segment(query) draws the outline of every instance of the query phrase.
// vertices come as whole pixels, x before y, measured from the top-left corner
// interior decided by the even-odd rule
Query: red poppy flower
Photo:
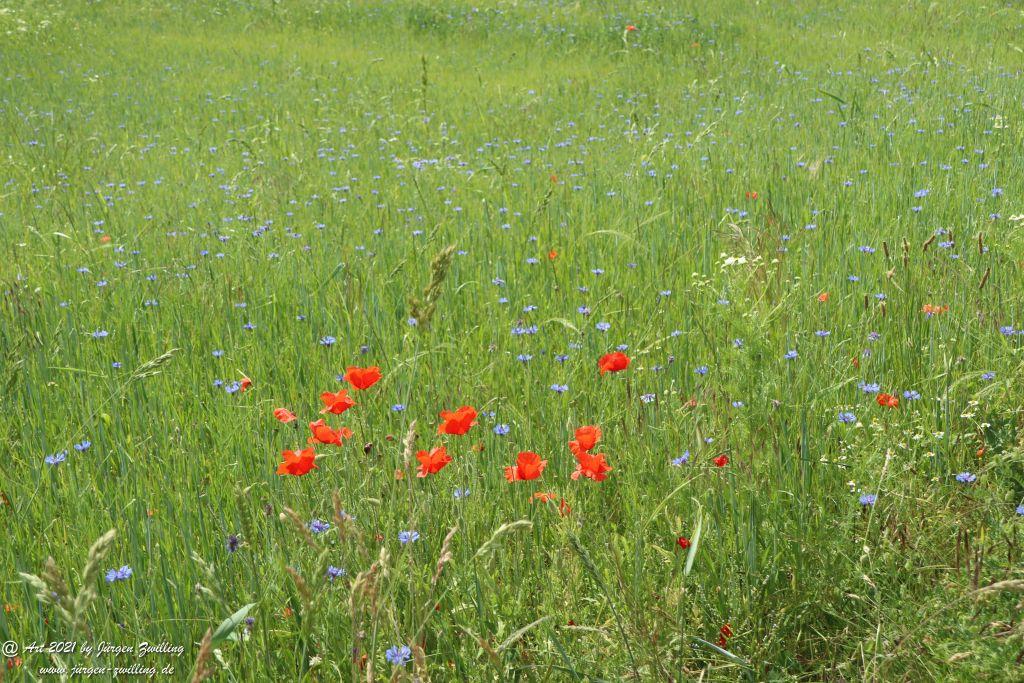
[[[253,383],[251,379],[244,375],[240,382],[240,391],[244,392],[251,387],[252,383]]]
[[[713,462],[716,467],[723,467],[728,464],[729,460],[728,456],[726,454],[722,454],[717,457],[713,459]]]
[[[417,452],[416,457],[420,463],[420,467],[417,476],[422,478],[428,476],[428,474],[436,474],[448,464],[452,461],[444,446],[432,448],[429,452],[425,450],[421,450]]]
[[[320,397],[326,407],[320,413],[341,414],[357,404],[348,395],[347,390],[341,390],[334,394],[327,392],[322,393]]]
[[[509,482],[533,480],[539,478],[547,464],[547,460],[542,460],[540,456],[533,452],[526,451],[518,453],[516,466],[510,466],[505,468],[505,477]]]
[[[926,315],[931,316],[940,314],[948,312],[950,306],[946,305],[924,304],[921,309]]]
[[[554,261],[558,256],[558,252],[553,249],[548,252],[548,256],[549,260]]]
[[[298,451],[286,450],[282,452],[283,460],[276,471],[280,475],[286,475],[299,476],[304,475],[313,469],[317,469],[315,462],[316,455],[312,447]]]
[[[607,464],[604,453],[593,454],[582,452],[577,454],[574,454],[578,462],[577,470],[571,474],[571,478],[575,480],[582,476],[599,482],[606,479],[606,473],[612,470]]]
[[[689,548],[691,544],[690,540],[688,538],[680,536],[676,542],[680,548],[684,550]]]
[[[876,396],[876,401],[879,406],[890,408],[898,408],[899,404],[899,399],[895,396],[885,393],[881,393]]]
[[[289,410],[285,408],[276,408],[273,412],[274,418],[283,423],[288,423],[297,419],[297,416]]]
[[[347,427],[342,427],[336,430],[330,428],[322,418],[314,422],[309,423],[309,428],[313,434],[308,443],[317,443],[321,444],[343,446],[343,440],[352,437],[352,431]]]
[[[576,439],[568,444],[570,449],[575,456],[578,451],[584,452],[588,452],[593,449],[596,444],[602,437],[602,432],[599,426],[590,425],[576,429],[574,435]]]
[[[625,29],[627,33],[628,32],[632,32],[638,30],[636,26],[634,25],[627,25]]]
[[[540,502],[545,504],[553,501],[559,496],[552,492],[535,492],[530,499],[533,502]],[[569,516],[571,513],[571,508],[563,497],[559,502],[558,509],[560,516],[565,517]]]
[[[471,427],[476,424],[477,411],[473,408],[469,406],[463,406],[454,411],[443,411],[439,414],[443,421],[438,428],[438,434],[463,435],[467,433]]]
[[[600,375],[604,375],[607,372],[618,372],[626,369],[630,363],[630,358],[621,352],[613,352],[602,356],[599,360],[598,366]]]
[[[375,366],[364,368],[351,366],[346,369],[346,373],[343,378],[352,385],[354,389],[360,390],[364,390],[372,386],[382,378],[382,374],[379,367]]]

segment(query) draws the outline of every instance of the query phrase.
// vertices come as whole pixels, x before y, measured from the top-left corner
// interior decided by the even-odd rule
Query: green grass
[[[1020,8],[981,2],[620,2],[39,2],[0,2],[0,441],[3,445],[0,641],[182,645],[180,657],[28,653],[0,665],[13,680],[47,679],[42,667],[151,665],[163,679],[276,680],[434,679],[439,680],[1020,680],[1023,649],[1019,602],[1024,461],[1020,335],[999,332],[1024,323]],[[300,478],[276,475],[281,450],[303,447],[326,392],[349,365],[379,365],[385,377],[331,424],[354,430],[345,447],[318,446],[318,469]],[[575,480],[567,441],[584,424],[600,424],[611,473],[605,481]],[[438,412],[468,404],[485,413],[467,436],[438,436]],[[411,299],[425,299],[435,256],[453,244],[456,254],[434,281],[435,315],[411,327]],[[549,460],[541,480],[508,484],[503,471],[525,449]],[[408,452],[445,444],[454,461],[435,476],[417,478]],[[597,359],[622,344],[633,362],[626,372],[598,376]],[[404,643],[416,657],[402,668],[385,661],[385,650]],[[882,409],[861,382],[900,397],[898,409]],[[126,564],[132,578],[108,584],[101,575]],[[220,387],[246,376],[254,385],[233,395]],[[288,426],[271,417],[279,406],[300,416]],[[313,536],[303,526],[318,517],[332,527]],[[724,623],[734,632],[723,649],[714,645]],[[418,530],[418,542],[399,544],[401,530]],[[924,304],[950,307],[928,317]],[[327,565],[347,572],[329,582]]]

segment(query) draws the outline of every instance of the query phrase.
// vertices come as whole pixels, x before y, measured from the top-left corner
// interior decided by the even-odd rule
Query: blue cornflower
[[[989,381],[993,380],[996,376],[996,373],[990,371],[982,374],[981,377],[982,380]]]
[[[558,384],[556,383],[551,385],[550,389],[555,392],[560,394],[565,392],[569,389],[568,385],[564,384]]]
[[[404,404],[395,404],[391,406],[391,410],[394,412],[401,412],[405,411],[406,407]]]
[[[232,534],[227,537],[225,545],[228,552],[232,553],[236,552],[240,544],[240,540],[238,536],[234,534]]]
[[[961,483],[968,484],[975,482],[978,476],[968,471],[964,471],[956,475],[956,480]]]
[[[493,433],[500,436],[507,435],[510,431],[510,426],[506,424],[496,424],[493,429]]]
[[[922,396],[915,390],[905,390],[902,395],[907,400],[919,400]]]
[[[84,440],[74,445],[74,449],[80,452],[84,452],[86,450],[91,447],[91,442],[87,440]]]
[[[234,394],[240,390],[241,386],[240,382],[234,381],[224,387],[225,391],[230,394]]]
[[[404,666],[410,661],[412,653],[409,647],[405,645],[398,646],[396,645],[388,649],[385,654],[387,661],[393,665],[398,666]]]
[[[533,356],[530,354],[519,354],[517,357],[517,361],[525,363],[531,360]]]
[[[1018,516],[1024,516],[1024,504],[1020,504],[1016,507],[1015,511]]]
[[[708,366],[702,365],[694,369],[695,374],[702,376],[707,374],[709,370]]]
[[[92,333],[92,337],[95,339],[105,338],[109,335],[109,331],[101,329],[97,329]]]
[[[873,506],[877,499],[877,494],[862,494],[859,498],[860,505],[864,507]]]
[[[470,488],[463,488],[459,487],[454,490],[453,494],[454,500],[462,500],[470,495]]]
[[[680,467],[688,463],[690,456],[689,450],[685,450],[681,456],[675,458],[671,461],[673,466]]]
[[[398,539],[402,545],[417,541],[420,537],[419,532],[414,530],[403,530],[398,533]]]
[[[333,582],[336,578],[346,576],[346,571],[344,568],[336,567],[332,565],[329,565],[326,571],[327,576],[329,580]]]
[[[838,420],[840,423],[849,424],[856,422],[856,415],[852,412],[846,411],[838,413]]]
[[[789,350],[784,354],[784,358],[788,360],[792,360],[798,358],[798,352],[795,350]]]
[[[569,358],[570,357],[566,354],[558,354],[555,356],[555,360],[560,363],[566,362]]]
[[[654,393],[641,394],[640,398],[641,402],[645,404],[651,403],[655,400],[656,396]]]
[[[880,385],[877,383],[868,383],[861,381],[858,385],[858,387],[862,392],[870,394],[877,393],[880,391]]]
[[[330,347],[336,343],[336,338],[332,336],[328,335],[323,337],[319,340],[319,344],[326,347]]]
[[[820,338],[824,338],[830,336],[830,331],[826,330],[819,330],[814,334]]]
[[[68,454],[67,450],[62,450],[62,451],[49,455],[44,458],[44,462],[52,466],[55,466],[65,461]]]
[[[113,583],[119,581],[126,581],[132,576],[133,572],[130,566],[125,565],[117,569],[111,569],[106,572],[105,578],[108,583]]]
[[[311,520],[308,527],[312,533],[317,534],[323,533],[330,529],[330,523],[316,518]]]
[[[224,355],[224,351],[219,349],[215,349],[217,350],[212,351],[212,356],[215,358],[220,358]]]
[[[743,340],[739,338],[735,338],[737,339],[733,339],[732,343],[735,348],[739,349],[743,348],[744,344]]]
[[[607,322],[598,322],[594,327],[599,331],[605,332],[609,330],[611,326],[611,324]]]

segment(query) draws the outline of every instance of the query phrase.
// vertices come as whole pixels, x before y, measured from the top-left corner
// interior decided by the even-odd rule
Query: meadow
[[[670,2],[217,0],[204,2],[6,0],[0,3],[0,517],[6,533],[0,548],[0,679],[21,680],[110,679],[253,681],[421,680],[517,681],[1011,681],[1024,679],[1024,430],[1021,382],[1024,330],[1024,118],[1021,114],[1024,13],[1016,2],[883,0]]]

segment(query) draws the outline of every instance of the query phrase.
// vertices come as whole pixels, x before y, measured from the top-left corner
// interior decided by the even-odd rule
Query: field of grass
[[[434,680],[727,680],[1008,681],[1024,679],[1022,526],[1024,522],[1024,200],[1024,16],[1018,4],[975,0],[636,2],[406,0],[0,2],[0,522],[1,679],[77,679],[73,668],[153,668],[153,679],[241,681]],[[473,407],[475,425],[447,430],[440,412]],[[318,419],[340,433],[339,444],[307,443]],[[320,411],[344,388],[356,404],[338,413]],[[600,442],[569,446],[582,426],[600,426]],[[377,366],[382,377],[366,389],[349,369]],[[516,470],[519,452],[539,453],[544,470]],[[289,454],[309,447],[317,454],[314,470]],[[631,361],[601,372],[613,352]]]

